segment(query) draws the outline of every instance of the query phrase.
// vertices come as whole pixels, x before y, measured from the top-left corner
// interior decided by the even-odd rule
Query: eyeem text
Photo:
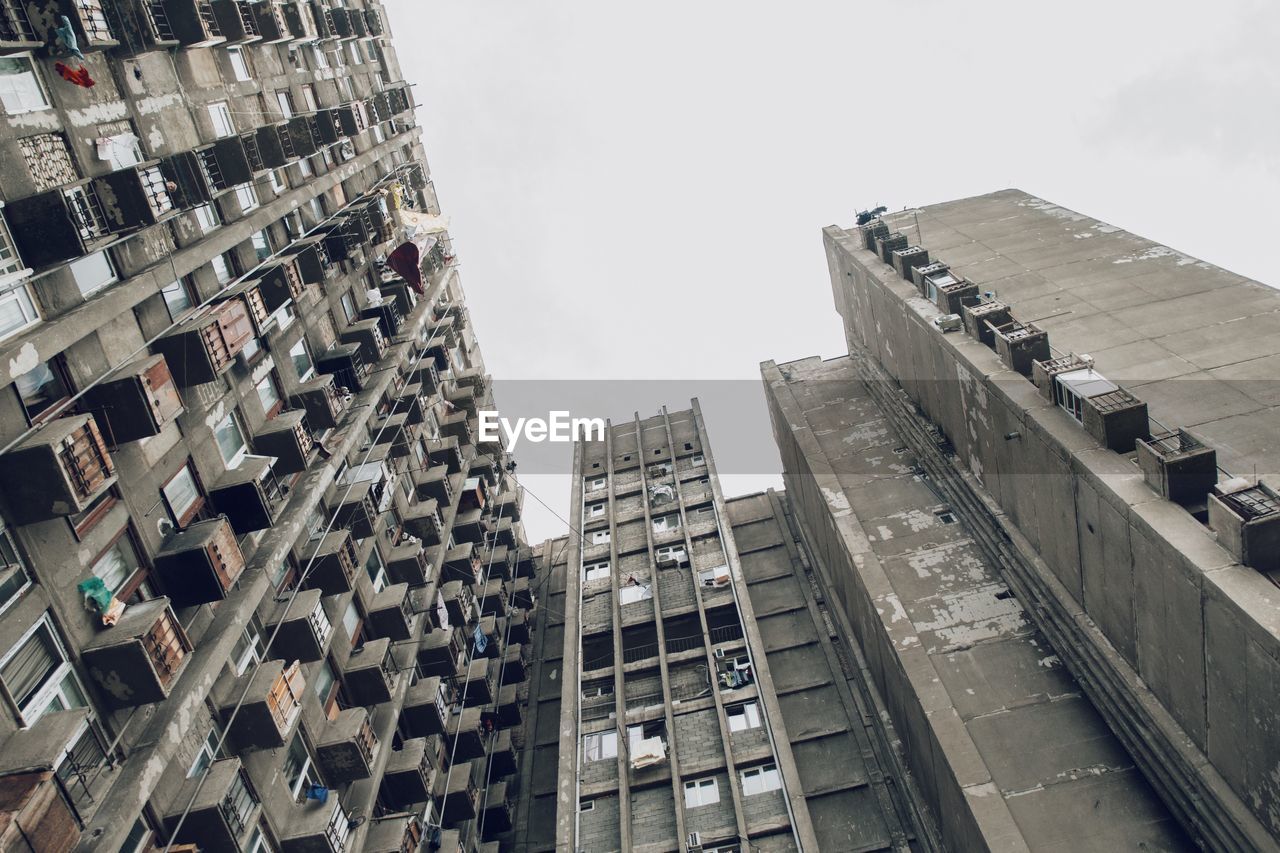
[[[505,437],[507,450],[513,450],[521,437],[533,443],[547,442],[571,442],[580,438],[587,441],[604,440],[606,422],[601,418],[573,418],[568,411],[551,411],[547,419],[521,417],[512,422],[495,411],[481,410],[478,414],[480,442],[498,441],[500,436]]]

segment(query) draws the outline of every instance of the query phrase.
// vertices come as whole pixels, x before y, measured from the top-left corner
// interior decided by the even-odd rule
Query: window
[[[251,183],[245,183],[236,186],[234,192],[240,206],[242,213],[246,213],[258,207],[260,203],[255,186]]]
[[[188,281],[185,277],[180,280],[172,282],[161,290],[171,320],[175,321],[193,307],[194,303]]]
[[[275,169],[270,172],[270,177],[272,188],[277,194],[282,193],[288,189],[287,173],[283,168]]]
[[[363,617],[353,597],[348,603],[342,615],[342,624],[347,633],[353,647],[360,644]]]
[[[30,55],[20,55],[0,58],[0,102],[6,114],[13,115],[49,108],[48,98],[39,78]]]
[[[611,566],[608,561],[604,561],[585,565],[583,567],[583,581],[591,581],[605,579],[609,578]]]
[[[222,222],[215,206],[210,203],[206,203],[193,209],[198,224],[202,234],[207,234],[219,227]]]
[[[229,283],[234,277],[234,266],[227,254],[215,256],[209,261],[214,271],[217,282],[221,285]]]
[[[214,134],[219,138],[227,137],[235,134],[235,128],[227,101],[213,103],[206,106],[213,128]]]
[[[217,723],[214,722],[208,734],[202,743],[187,773],[187,778],[192,778],[200,774],[216,760],[227,757],[225,747],[219,748],[221,736]]]
[[[179,528],[184,527],[198,514],[204,503],[204,499],[194,474],[189,463],[182,466],[167,483],[160,488],[171,518]]]
[[[315,693],[327,714],[336,695],[338,686],[336,673],[331,662],[327,658],[322,666],[316,671],[313,686]]]
[[[652,598],[652,591],[649,585],[629,581],[628,585],[621,587],[619,591],[619,598],[620,604],[624,606]]]
[[[254,386],[266,417],[270,419],[276,415],[282,407],[283,403],[272,375],[270,372]]]
[[[9,607],[30,584],[30,577],[24,562],[18,552],[12,536],[0,520],[0,611]]]
[[[594,800],[581,800],[579,807],[579,812],[586,812],[594,810]]]
[[[278,105],[284,118],[291,118],[294,114],[294,104],[290,90],[284,89],[282,90],[277,90],[275,94]]]
[[[754,702],[749,702],[739,705],[726,707],[726,715],[728,719],[728,725],[731,732],[747,730],[761,726],[761,719],[758,704]]]
[[[584,762],[592,762],[617,757],[618,733],[613,730],[599,733],[584,735],[583,740]]]
[[[282,769],[283,776],[292,796],[296,801],[307,786],[324,784],[317,771],[315,762],[300,730],[289,744]]]
[[[143,817],[139,817],[134,823],[120,849],[120,853],[145,853],[155,849],[155,845],[151,843],[154,837],[151,829]]]
[[[605,488],[607,485],[607,477],[597,477],[588,479],[587,484],[587,491],[593,491]]]
[[[126,532],[95,562],[91,570],[92,574],[101,579],[106,588],[112,591],[118,598],[125,599],[129,593],[125,589],[129,581],[140,568],[140,561],[130,536]]]
[[[229,60],[236,80],[241,82],[251,80],[252,76],[249,66],[247,58],[240,47],[230,47],[225,50]]]
[[[596,518],[604,515],[606,510],[606,503],[597,503],[588,507],[587,516],[589,518]]]
[[[608,544],[610,541],[610,531],[606,529],[606,530],[591,531],[591,544]]]
[[[388,584],[388,578],[385,568],[385,563],[376,547],[371,550],[370,555],[364,567],[369,576],[375,593],[381,592]],[[408,477],[401,479],[407,481]]]
[[[242,676],[252,665],[260,662],[265,658],[266,650],[263,640],[261,629],[255,616],[246,627],[233,647],[230,659],[237,676]]]
[[[686,782],[684,787],[686,808],[694,808],[719,802],[718,784],[716,778],[705,778]]]
[[[705,456],[702,454],[697,454],[692,456],[690,462],[692,466],[698,466],[705,465]]]
[[[314,170],[309,159],[310,158],[300,158],[296,164],[300,172],[303,177],[310,177],[314,175]],[[315,200],[313,197],[312,202],[313,209],[315,206]]]
[[[340,303],[345,317],[348,324],[354,323],[359,316],[354,299],[349,289],[340,296]]]
[[[311,378],[315,372],[314,365],[310,356],[304,339],[300,339],[289,351],[289,355],[295,369],[299,382],[304,382]]]
[[[24,725],[32,725],[46,712],[88,707],[84,691],[75,675],[46,614],[6,655],[0,663],[0,676],[19,710]]]
[[[244,436],[234,411],[227,414],[214,430],[215,439],[227,469],[235,468],[241,462],[248,451]]]
[[[40,364],[15,379],[14,386],[30,423],[35,424],[51,414],[56,407],[70,398],[72,393],[71,385],[61,361],[56,358]]]
[[[260,262],[264,261],[272,255],[272,247],[269,233],[265,229],[254,233],[251,237],[251,241],[254,248],[257,259]]]
[[[957,521],[954,515],[950,510],[937,510],[934,514],[941,523],[947,525],[953,524]]]
[[[27,285],[23,284],[0,294],[0,340],[9,337],[39,322],[40,318]]]
[[[355,41],[348,41],[345,45],[348,55],[348,64],[362,64],[362,62],[358,47]]]
[[[246,853],[277,853],[268,838],[267,833],[260,824],[256,826],[249,840],[246,849]]]
[[[105,250],[84,256],[68,265],[81,294],[86,297],[107,286],[117,280],[116,272]]]
[[[652,521],[653,532],[661,532],[674,530],[679,528],[680,524],[679,514],[670,514],[668,515],[655,517]]]
[[[310,84],[305,84],[301,87],[304,101],[308,111],[313,112],[317,111],[319,107],[318,101],[315,92],[314,87]]]
[[[781,780],[777,767],[773,763],[740,771],[744,797],[764,793],[781,788]]]

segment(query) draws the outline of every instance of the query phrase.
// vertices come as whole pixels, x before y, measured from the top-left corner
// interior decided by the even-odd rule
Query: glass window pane
[[[272,414],[274,409],[282,402],[271,375],[267,375],[255,387],[264,412],[269,416]]]
[[[60,371],[50,362],[44,362],[16,379],[15,384],[23,406],[29,418],[34,419],[61,401],[70,396],[70,390]]]
[[[116,280],[116,274],[105,251],[100,251],[72,262],[68,266],[82,295],[87,296],[108,285]]]
[[[233,413],[227,415],[218,425],[215,430],[215,438],[224,462],[228,467],[232,467],[239,462],[246,449],[243,435]]]
[[[112,548],[95,563],[91,572],[103,581],[104,585],[113,592],[118,591],[129,577],[135,572],[139,565],[136,552],[128,536],[121,537]]]
[[[200,499],[200,493],[194,477],[188,465],[184,465],[173,479],[161,489],[175,522],[181,524],[185,522],[188,513]]]
[[[193,302],[184,283],[180,281],[175,281],[163,288],[162,293],[171,318],[176,319],[186,311],[193,307]]]

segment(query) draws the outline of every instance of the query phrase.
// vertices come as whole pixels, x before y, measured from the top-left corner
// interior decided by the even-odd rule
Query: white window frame
[[[217,723],[213,722],[209,733],[201,744],[186,774],[186,778],[191,779],[221,757],[218,753],[225,752],[225,744],[222,750],[218,749],[221,738]]]
[[[305,757],[300,767],[297,780],[290,782],[286,779],[282,781],[287,783],[292,797],[296,802],[304,786],[308,783],[309,777],[312,784],[321,784],[323,780],[316,771],[317,765],[309,744],[300,732],[295,734],[295,738],[302,744]],[[286,754],[291,743],[286,748]]]
[[[225,100],[208,104],[206,108],[216,137],[223,138],[235,135],[236,129],[228,103]]]
[[[233,70],[235,80],[239,82],[245,82],[254,78],[250,69],[248,59],[241,48],[237,46],[226,47],[226,53]]]
[[[740,771],[740,778],[744,797],[766,793],[782,789],[782,781],[776,764],[764,764],[758,766],[744,769]]]
[[[15,101],[24,101],[32,95],[29,87],[14,86],[7,90],[5,86],[0,86],[0,104],[5,115],[14,116],[50,109],[49,92],[42,79],[32,54],[28,52],[2,57],[0,59],[17,62],[26,61],[31,79],[34,83],[35,92],[40,95],[41,105],[31,105],[35,102],[12,105],[8,99],[12,97]],[[0,81],[16,78],[24,78],[24,74],[16,75],[0,75]]]
[[[88,703],[88,694],[71,664],[68,654],[54,627],[52,620],[47,610],[0,659],[1,670],[38,631],[45,630],[51,639],[55,650],[62,659],[44,679],[43,683],[19,708],[20,722],[25,726],[32,726],[48,711],[55,699],[59,700],[68,708],[91,707]],[[74,686],[84,704],[74,704],[63,690],[69,681]],[[18,697],[12,697],[16,703]]]
[[[235,469],[249,452],[247,439],[243,428],[234,410],[232,410],[222,419],[214,429],[215,442],[224,461],[227,470]],[[217,433],[228,422],[234,426],[240,437],[240,447],[229,460],[226,456],[216,439]]]
[[[685,782],[684,786],[685,796],[685,808],[689,809],[718,803],[720,799],[718,787],[718,780],[714,777],[706,777]]]
[[[602,476],[600,477],[588,478],[586,485],[586,491],[595,491],[603,489],[607,486],[608,482],[607,476]]]
[[[638,583],[625,585],[619,588],[619,600],[620,606],[625,606],[653,598],[652,588],[650,584]]]
[[[309,366],[305,373],[298,377],[299,383],[304,383],[316,375],[316,371],[313,359],[309,350],[306,345],[305,338],[300,338],[289,351],[289,356],[296,372],[297,368],[297,355],[296,350],[302,348],[302,355],[306,355]]]
[[[726,715],[728,726],[730,732],[747,731],[751,729],[762,727],[762,720],[758,703],[753,701],[726,706]],[[734,722],[739,719],[742,722]]]
[[[118,273],[110,256],[104,249],[100,251],[85,255],[68,264],[68,269],[72,275],[82,296],[86,298],[97,293],[118,281]],[[87,261],[100,258],[105,261],[109,276],[103,281],[95,283],[87,289],[82,286],[77,271],[77,266],[83,269]]]
[[[583,565],[583,581],[588,582],[610,578],[611,570],[611,563],[608,561],[601,561]]]
[[[256,190],[256,186],[251,182],[245,182],[234,187],[234,192],[240,207],[242,213],[247,213],[259,207],[261,203]]]
[[[652,518],[652,524],[653,532],[668,532],[680,529],[680,518],[678,513],[670,513]]]
[[[202,235],[206,235],[222,225],[221,217],[215,205],[211,203],[206,203],[193,208],[192,211],[200,228]]]
[[[41,322],[39,311],[32,296],[29,285],[25,283],[20,284],[4,283],[4,276],[0,273],[0,289],[9,288],[0,294],[0,307],[11,301],[16,304],[20,315],[23,319],[22,323],[0,334],[0,340],[4,340],[19,334]]]
[[[591,531],[591,544],[596,545],[605,544],[609,544],[611,540],[611,533],[608,529]]]
[[[691,466],[701,466],[706,464],[705,455],[703,454],[696,454],[691,457],[690,462]]]
[[[605,514],[607,507],[606,503],[601,502],[589,506],[587,512],[587,518],[595,518],[603,516]]]
[[[246,641],[244,648],[240,653],[239,657],[232,662],[233,669],[237,677],[243,676],[250,666],[262,662],[266,651],[261,629],[251,621],[242,632],[240,639]]]
[[[4,613],[9,607],[21,599],[22,595],[29,589],[32,583],[31,575],[12,535],[7,529],[5,523],[0,518],[0,579],[0,583],[10,586],[15,579],[20,579],[17,585],[12,587],[8,593],[0,592],[5,597],[0,600],[0,614]]]
[[[589,763],[617,757],[618,739],[618,733],[615,729],[601,732],[591,733],[583,735],[583,763]]]

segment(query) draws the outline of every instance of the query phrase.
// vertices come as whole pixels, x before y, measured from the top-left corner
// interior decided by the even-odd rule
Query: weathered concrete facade
[[[829,469],[801,515],[848,567],[843,584],[859,581],[868,536],[845,528],[862,516],[845,481],[861,471],[840,471],[830,450],[798,445],[806,401],[790,413],[780,406],[786,390],[806,387],[784,377],[841,373],[870,391],[876,407],[892,416],[901,446],[915,454],[947,508],[964,521],[1033,626],[1039,630],[1188,836],[1219,849],[1274,849],[1280,832],[1276,782],[1280,756],[1273,710],[1280,654],[1280,616],[1265,532],[1275,514],[1273,477],[1279,455],[1274,369],[1280,301],[1275,291],[1016,190],[894,215],[857,230],[825,230],[835,303],[844,321],[851,357],[838,368],[805,363],[766,370],[775,424],[795,493],[816,474],[805,471],[821,456]],[[1215,452],[1219,473],[1175,502],[1153,459]],[[841,599],[870,626],[884,617],[869,606],[885,591],[864,579],[861,601],[852,588]],[[924,247],[934,268],[912,270],[908,243]],[[1106,386],[1083,392],[1068,380],[1080,377]],[[1038,349],[1024,361],[1012,347],[1033,341]]]
[[[0,785],[30,786],[30,767],[51,769],[34,802],[66,804],[23,816],[23,822],[69,828],[56,849],[143,851],[197,843],[202,850],[303,851],[494,850],[512,846],[535,609],[537,558],[523,540],[520,491],[501,443],[477,441],[476,412],[494,402],[381,4],[220,0],[7,3],[1,48],[15,86],[4,102],[0,274],[0,461],[5,482],[0,581]],[[66,13],[94,87],[62,80],[41,47]]]
[[[825,606],[807,578],[808,560],[791,527],[782,495],[725,499],[697,400],[692,409],[609,426],[603,442],[578,441],[575,451],[572,517],[581,518],[581,533],[562,540],[564,583],[551,583],[562,615],[563,654],[543,653],[561,679],[558,694],[548,682],[537,713],[559,710],[558,729],[538,723],[536,764],[558,754],[558,773],[531,788],[538,802],[555,809],[554,833],[542,831],[529,850],[827,850],[934,849],[933,831],[903,770],[892,728],[883,728],[874,690],[853,692],[862,675],[835,651]]]

